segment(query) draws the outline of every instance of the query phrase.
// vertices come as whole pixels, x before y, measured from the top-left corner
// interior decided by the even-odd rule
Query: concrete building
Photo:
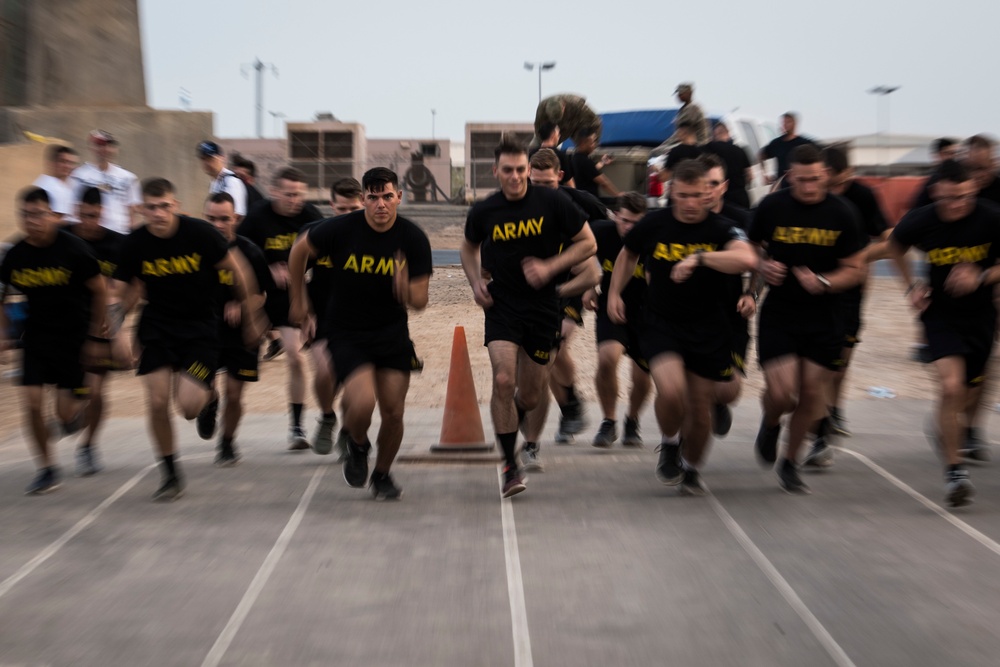
[[[859,174],[885,176],[926,175],[932,167],[931,144],[938,136],[932,135],[888,134],[890,135],[867,134],[821,139],[824,145],[840,144],[846,146],[849,154],[850,163]]]
[[[495,162],[494,151],[503,133],[508,132],[512,133],[525,144],[530,142],[534,134],[533,124],[529,122],[521,123],[490,123],[477,122],[465,124],[465,200],[469,202],[485,198],[497,189],[498,185],[493,173],[493,166]]]

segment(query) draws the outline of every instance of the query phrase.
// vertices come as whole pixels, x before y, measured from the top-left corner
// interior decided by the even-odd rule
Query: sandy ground
[[[473,302],[470,290],[460,267],[437,268],[431,282],[429,307],[423,312],[410,315],[411,336],[425,365],[424,372],[413,376],[407,405],[436,408],[444,404],[453,335],[457,326],[464,326],[479,400],[486,403],[490,395],[490,367],[483,341],[483,313]],[[865,306],[863,342],[857,349],[847,382],[847,398],[866,398],[869,387],[888,387],[902,398],[932,398],[931,377],[926,367],[909,359],[910,347],[916,336],[915,323],[901,294],[898,282],[889,278],[873,278]],[[246,398],[247,412],[260,413],[286,412],[286,365],[283,357],[261,364],[261,381],[249,387]],[[587,313],[584,326],[572,342],[571,349],[578,368],[578,391],[586,401],[596,400],[593,382],[596,359],[592,313]],[[134,417],[143,415],[145,403],[141,381],[130,373],[114,373],[110,382],[109,411],[110,417]],[[17,388],[8,377],[0,383],[0,423],[4,432],[18,425],[20,404]],[[763,379],[755,363],[755,343],[751,340],[749,375],[743,400],[756,400]],[[4,374],[17,365],[16,357],[8,354],[0,369]],[[623,395],[628,386],[626,365],[620,367]],[[308,410],[314,414],[314,403],[310,394]]]

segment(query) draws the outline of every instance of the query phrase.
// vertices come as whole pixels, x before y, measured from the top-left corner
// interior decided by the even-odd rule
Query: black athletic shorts
[[[633,359],[640,368],[648,373],[648,363],[642,353],[640,338],[637,329],[642,327],[633,325],[630,318],[629,324],[621,325],[613,323],[605,312],[599,311],[595,319],[595,331],[598,348],[604,341],[616,341],[622,345],[626,355]]]
[[[644,318],[643,329],[640,335],[641,347],[644,356],[651,364],[657,356],[669,353],[677,354],[682,358],[686,371],[713,381],[731,381],[733,374],[730,347],[728,336],[719,336],[712,340],[692,335],[684,331],[682,324],[674,326],[657,316],[647,314]]]
[[[984,374],[993,346],[996,323],[994,317],[986,317],[981,319],[963,320],[923,319],[924,329],[931,361],[950,356],[961,356],[965,360],[967,384],[972,387],[981,385],[985,378]]]
[[[749,342],[749,329],[747,320],[737,313],[730,320],[732,332],[730,351],[731,361],[731,367],[745,377],[747,376],[745,365],[746,356]]]
[[[219,345],[217,340],[204,338],[186,339],[173,338],[160,334],[155,338],[141,342],[142,350],[137,375],[145,375],[165,367],[175,372],[182,372],[211,388],[213,384],[216,370],[219,366]]]
[[[224,341],[220,347],[218,359],[218,370],[225,370],[230,377],[245,382],[257,382],[259,378],[259,351],[257,347],[249,349],[240,342],[230,341]]]
[[[863,299],[863,292],[852,290],[843,294],[841,298],[842,308],[842,324],[844,331],[844,346],[848,348],[852,348],[861,341],[859,334],[863,324],[861,314]]]
[[[546,302],[535,300],[508,301],[504,299],[497,299],[495,293],[493,306],[485,310],[485,344],[495,341],[508,341],[519,345],[536,364],[547,365],[560,333],[561,316],[556,301]]]
[[[290,306],[289,293],[285,290],[278,289],[268,290],[264,306],[264,310],[272,324],[272,328],[287,327],[292,326],[288,319]]]
[[[844,366],[844,338],[843,329],[838,313],[804,313],[794,320],[783,313],[774,314],[765,306],[761,310],[758,322],[758,357],[761,367],[771,360],[786,356],[795,356],[806,359],[831,370],[841,370]]]
[[[61,389],[70,391],[76,399],[86,399],[89,393],[84,377],[84,372],[81,362],[82,342],[64,341],[50,344],[40,343],[35,344],[27,343],[23,351],[21,386],[35,386],[54,385]]]
[[[377,369],[390,369],[408,373],[421,371],[423,363],[417,358],[415,349],[407,330],[405,328],[373,332],[356,332],[338,331],[332,332],[326,339],[334,376],[342,384],[354,371],[365,365],[370,365]]]
[[[582,295],[564,298],[560,299],[560,307],[563,319],[567,319],[571,320],[582,327],[584,323],[583,316],[583,308]]]

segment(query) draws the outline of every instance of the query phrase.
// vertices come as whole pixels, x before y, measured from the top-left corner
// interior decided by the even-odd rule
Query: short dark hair
[[[947,137],[941,137],[933,141],[931,145],[932,150],[935,154],[939,154],[944,150],[959,143],[956,139]]]
[[[543,141],[550,139],[558,126],[557,124],[550,122],[545,122],[539,125],[538,130],[539,138]]]
[[[176,191],[172,183],[166,179],[161,177],[152,177],[142,181],[142,195],[145,197],[161,197],[175,194]]]
[[[797,112],[788,111],[784,113],[783,112],[782,117],[783,117],[793,121],[794,122],[798,122],[798,116]]]
[[[272,184],[277,185],[282,180],[286,180],[297,183],[308,183],[304,172],[294,167],[284,167],[275,173],[272,179]]]
[[[83,204],[101,206],[103,205],[103,198],[101,190],[99,188],[91,186],[84,189],[80,196],[79,202]]]
[[[727,179],[728,177],[727,170],[725,164],[719,156],[713,153],[702,153],[697,159],[704,166],[706,173],[713,168],[720,168]]]
[[[349,199],[363,199],[363,191],[360,183],[355,178],[344,178],[332,183],[330,192],[331,200],[335,200],[338,196]]]
[[[18,199],[24,204],[40,202],[50,206],[51,202],[49,194],[45,189],[35,186],[31,186],[21,191]]]
[[[256,177],[257,171],[254,162],[248,159],[239,153],[234,153],[231,158],[231,166],[246,169],[251,176]]]
[[[712,127],[713,127],[713,130],[719,128],[721,128],[729,132],[729,128],[728,128],[727,124],[720,120],[714,123]]]
[[[366,192],[378,193],[384,191],[388,185],[392,185],[394,189],[398,190],[398,175],[393,171],[384,167],[376,167],[369,170],[363,175],[361,185],[363,191]]]
[[[648,209],[648,204],[646,198],[639,193],[634,192],[625,192],[619,195],[614,201],[613,210],[616,211],[626,210],[636,214],[642,215],[646,213]]]
[[[227,203],[231,205],[235,208],[235,202],[233,198],[229,193],[220,191],[215,193],[210,194],[206,201],[209,203],[215,203],[220,204]]]
[[[939,166],[936,172],[938,182],[945,181],[956,183],[962,183],[966,182],[971,178],[968,169],[958,160],[949,159],[942,162]]]
[[[991,150],[996,146],[996,141],[990,136],[983,134],[977,134],[968,138],[966,142],[968,149],[984,149]]]
[[[531,158],[530,163],[531,169],[545,170],[552,169],[556,171],[561,171],[561,164],[557,154],[551,148],[541,148]]]
[[[836,174],[844,173],[850,166],[849,159],[846,151],[840,146],[830,146],[822,150],[823,160],[827,168]]]
[[[678,163],[678,165],[673,169],[672,180],[683,183],[692,184],[706,177],[706,170],[704,164],[695,159],[685,159]]]
[[[68,154],[75,156],[78,155],[77,151],[69,146],[56,144],[57,145],[50,145],[46,152],[47,161],[54,162],[59,159],[61,155]]]
[[[573,139],[575,143],[579,143],[583,140],[598,132],[598,128],[594,125],[589,125],[580,128],[574,133]]]
[[[504,132],[501,136],[500,142],[496,147],[494,151],[495,157],[495,162],[498,163],[500,156],[505,154],[512,155],[524,154],[526,157],[528,153],[527,147],[512,134]]]
[[[814,144],[803,144],[793,149],[790,155],[789,160],[790,164],[810,165],[822,162],[822,156],[819,149]]]

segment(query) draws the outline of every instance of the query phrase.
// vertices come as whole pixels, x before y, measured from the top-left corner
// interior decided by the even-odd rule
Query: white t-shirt
[[[67,182],[50,175],[42,174],[32,184],[47,191],[50,198],[50,204],[51,210],[62,215],[65,222],[79,222],[76,213],[76,207],[77,201],[74,188],[75,183],[71,177]]]
[[[85,187],[98,187],[102,192],[102,216],[101,225],[118,233],[129,234],[132,230],[132,222],[131,207],[142,204],[140,184],[138,178],[133,174],[117,165],[110,164],[105,172],[89,162],[77,168],[72,174],[72,178],[76,185],[75,193],[78,198]]]
[[[245,185],[241,179],[232,171],[228,169],[223,169],[213,181],[210,187],[210,194],[221,192],[225,192],[229,194],[233,197],[234,201],[235,214],[239,216],[245,216],[247,212],[247,193]]]

